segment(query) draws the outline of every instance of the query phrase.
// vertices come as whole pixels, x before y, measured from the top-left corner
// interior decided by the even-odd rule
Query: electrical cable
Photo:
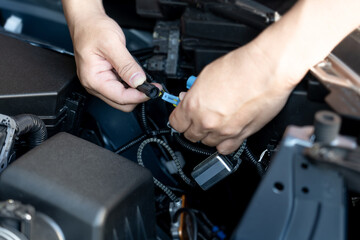
[[[162,129],[160,130],[150,131],[146,134],[141,135],[132,140],[131,140],[127,143],[122,146],[121,146],[116,150],[115,151],[116,154],[120,154],[124,152],[135,145],[139,143],[145,139],[149,136],[155,137],[156,136],[160,135],[169,134],[170,132],[170,130],[168,129]]]
[[[208,149],[202,148],[198,146],[196,146],[192,143],[191,143],[184,139],[178,134],[174,134],[174,137],[177,142],[184,148],[195,153],[202,155],[208,156],[212,155],[215,151],[212,151]]]
[[[192,240],[197,240],[198,234],[198,226],[197,219],[192,209],[184,208],[179,208],[175,213],[173,217],[173,222],[177,221],[180,215],[180,214],[185,212],[189,214],[193,223],[193,236]]]
[[[167,187],[157,179],[154,177],[153,176],[153,181],[155,185],[161,189],[171,200],[175,202],[180,200],[179,199],[168,187]],[[139,165],[143,167],[145,167],[145,166],[142,159],[142,151],[138,151],[137,156],[137,160]]]
[[[145,103],[142,103],[141,106],[141,110],[140,117],[141,115],[140,120],[142,121],[140,121],[145,132],[148,132],[150,130],[150,126],[149,128],[146,116],[146,107]]]
[[[240,147],[236,153],[235,154],[234,153],[233,160],[237,162],[232,172],[238,171],[237,170],[241,164],[242,161],[240,157],[241,157],[241,156],[245,150],[247,141],[247,139],[245,139]]]
[[[150,138],[142,142],[138,149],[137,156],[138,161],[142,162],[142,153],[144,149],[145,146],[150,143],[156,143],[161,145],[167,150],[175,164],[178,171],[179,176],[182,178],[185,183],[191,186],[193,186],[193,184],[191,180],[186,176],[182,169],[180,162],[177,157],[176,155],[169,145],[160,139],[156,138]]]
[[[145,134],[141,135],[132,140],[120,147],[116,150],[115,151],[116,154],[120,154],[124,152],[130,148],[138,143],[139,143],[145,139],[146,139],[147,135],[148,134]]]
[[[262,165],[257,160],[253,155],[250,150],[249,150],[247,146],[246,146],[245,150],[245,154],[250,162],[255,166],[257,171],[260,176],[263,176],[265,171]]]

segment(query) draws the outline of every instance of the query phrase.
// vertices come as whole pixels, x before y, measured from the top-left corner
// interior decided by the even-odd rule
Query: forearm
[[[336,45],[345,37],[360,25],[360,0],[300,0],[295,6],[276,23],[269,27],[252,42],[257,45],[268,59],[266,60],[278,63],[274,70],[276,75],[290,75],[295,79],[291,79],[292,83],[299,81],[309,68],[316,64],[327,56]]]
[[[74,29],[76,25],[77,21],[88,17],[94,16],[97,14],[105,14],[105,11],[102,2],[102,0],[62,0],[63,7],[65,16],[68,24],[71,35],[73,35]]]

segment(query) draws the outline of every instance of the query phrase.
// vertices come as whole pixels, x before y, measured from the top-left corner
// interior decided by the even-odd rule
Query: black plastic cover
[[[66,133],[60,133],[51,138],[38,147],[24,155],[9,166],[0,177],[0,194],[2,199],[14,199],[34,206],[37,211],[41,211],[55,220],[63,231],[67,240],[140,239],[153,239],[155,235],[155,213],[152,175],[148,170],[124,158],[98,146]]]
[[[36,115],[46,119],[56,119],[64,105],[65,99],[73,84],[75,84],[76,72],[75,62],[73,57],[58,53],[49,50],[34,46],[14,38],[0,34],[0,50],[1,54],[0,59],[0,113],[7,115],[15,115],[28,113]]]

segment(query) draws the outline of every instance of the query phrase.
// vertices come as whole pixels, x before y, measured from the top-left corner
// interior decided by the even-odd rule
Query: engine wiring
[[[167,150],[175,164],[177,168],[179,175],[185,183],[191,186],[195,185],[194,184],[185,174],[183,171],[180,163],[179,160],[174,152],[169,145],[162,140],[157,138],[150,138],[142,142],[138,149],[137,154],[137,158],[138,162],[143,162],[142,159],[142,153],[146,145],[150,143],[157,143],[161,145]]]

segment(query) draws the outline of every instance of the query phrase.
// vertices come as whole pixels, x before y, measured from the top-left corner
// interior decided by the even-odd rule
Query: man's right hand
[[[126,47],[126,40],[123,32],[116,22],[106,15],[101,5],[96,1],[92,2],[88,1],[82,6],[76,5],[77,9],[83,7],[82,11],[75,11],[73,4],[80,4],[80,2],[68,0],[63,0],[64,8],[73,42],[75,58],[77,66],[77,72],[81,82],[88,92],[98,97],[113,107],[123,111],[132,111],[137,104],[148,100],[149,98],[144,94],[135,89],[146,80],[146,76],[141,68],[130,54]],[[126,89],[116,76],[113,70],[114,68],[119,75],[131,88]]]

